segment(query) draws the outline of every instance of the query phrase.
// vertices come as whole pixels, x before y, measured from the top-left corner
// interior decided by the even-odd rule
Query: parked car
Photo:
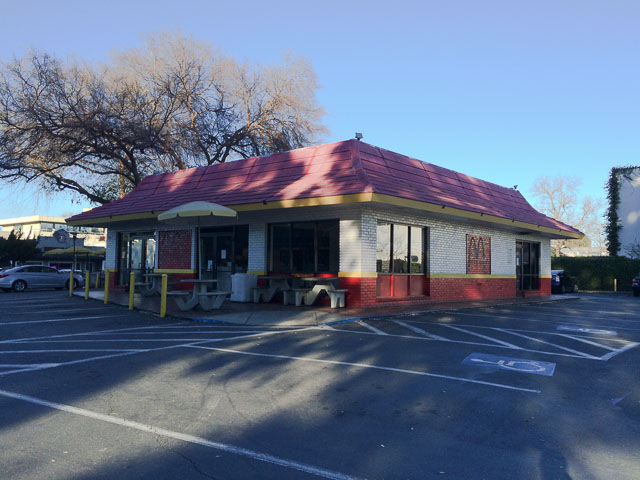
[[[640,272],[632,281],[632,287],[633,295],[639,298],[640,294]]]
[[[575,278],[569,275],[563,270],[551,270],[552,278],[551,286],[552,293],[559,293],[563,294],[569,292],[578,292],[578,286]]]
[[[4,270],[0,273],[0,288],[6,291],[11,290],[17,292],[21,292],[28,288],[53,288],[58,289],[69,288],[69,274],[50,267],[30,265],[26,265]],[[82,276],[74,276],[74,288],[82,287],[84,283]]]

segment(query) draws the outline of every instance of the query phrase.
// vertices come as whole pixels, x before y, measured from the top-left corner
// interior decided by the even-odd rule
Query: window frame
[[[324,219],[326,220],[304,221],[296,221],[271,223],[267,225],[267,250],[268,270],[273,273],[294,275],[307,274],[338,274],[340,266],[339,249],[340,251],[340,223],[339,219]],[[313,271],[304,271],[297,269],[294,263],[294,247],[293,242],[294,230],[294,226],[299,224],[309,225],[313,225]],[[321,224],[331,225],[335,230],[337,237],[335,242],[336,254],[335,262],[331,262],[331,256],[329,261],[328,270],[324,271],[317,270],[319,266],[318,257],[318,231]],[[288,269],[274,269],[274,251],[273,228],[277,226],[288,226],[288,246],[280,250],[288,250],[288,254],[289,260]],[[331,253],[331,238],[329,241],[329,250]]]
[[[425,275],[428,270],[428,259],[429,255],[428,242],[428,227],[424,226],[402,223],[394,223],[390,221],[378,221],[376,228],[376,273],[386,275]],[[394,246],[395,226],[407,227],[407,272],[397,272],[395,268],[396,264],[394,260]],[[389,271],[385,272],[378,269],[378,257],[377,253],[378,233],[378,227],[381,225],[389,225],[389,231]],[[412,272],[412,235],[413,229],[419,229],[422,243],[421,253],[420,272]]]

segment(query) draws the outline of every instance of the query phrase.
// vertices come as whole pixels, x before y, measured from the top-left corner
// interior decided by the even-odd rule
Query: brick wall
[[[168,230],[158,232],[158,268],[163,269],[188,269],[192,268],[192,230]]]
[[[488,298],[501,298],[514,297],[516,293],[516,284],[515,279],[489,278],[432,278],[430,281],[430,299],[436,301],[447,301],[464,300]]]

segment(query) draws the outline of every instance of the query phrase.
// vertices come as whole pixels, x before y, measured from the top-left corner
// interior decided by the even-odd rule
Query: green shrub
[[[613,291],[613,279],[617,277],[617,289],[620,291],[630,291],[633,277],[640,273],[640,260],[634,260],[623,257],[552,257],[551,265],[553,269],[561,269],[566,271],[570,275],[576,277],[578,285],[581,290],[594,290]]]

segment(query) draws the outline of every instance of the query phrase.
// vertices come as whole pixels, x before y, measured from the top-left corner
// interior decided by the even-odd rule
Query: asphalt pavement
[[[167,318],[67,296],[64,292],[0,293],[0,462],[3,478],[48,479],[119,478],[239,478],[346,478],[636,479],[640,470],[640,390],[637,373],[640,369],[640,302],[629,295],[585,295],[569,301],[433,312],[319,326],[245,326]]]

